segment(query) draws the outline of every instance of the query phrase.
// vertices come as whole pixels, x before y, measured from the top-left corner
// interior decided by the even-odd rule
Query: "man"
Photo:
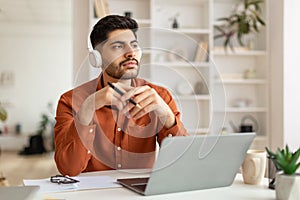
[[[137,79],[141,54],[136,35],[138,25],[132,18],[115,15],[111,15],[103,18],[95,25],[90,36],[92,47],[101,53],[102,61],[102,72],[97,79],[88,82],[62,95],[57,108],[55,130],[55,159],[58,170],[63,174],[73,176],[83,172],[102,170],[134,168],[151,168],[155,160],[156,140],[160,144],[163,138],[172,136],[187,135],[186,131],[180,120],[180,114],[172,97],[166,89],[152,84],[142,79]],[[117,87],[123,94],[118,93],[113,87]],[[135,101],[137,105],[130,102],[130,98]],[[108,86],[108,82],[112,82],[112,86]]]

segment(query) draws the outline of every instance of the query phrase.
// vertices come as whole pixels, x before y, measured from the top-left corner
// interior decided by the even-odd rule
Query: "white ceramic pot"
[[[300,174],[290,175],[286,175],[281,173],[277,173],[276,178],[276,184],[275,188],[276,192],[276,199],[279,200],[299,200],[300,198]]]

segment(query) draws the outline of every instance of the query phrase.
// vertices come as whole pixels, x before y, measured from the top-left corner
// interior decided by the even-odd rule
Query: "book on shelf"
[[[195,56],[194,61],[197,62],[206,62],[208,58],[208,43],[206,42],[200,42],[198,45],[198,46]]]
[[[104,17],[105,16],[110,14],[109,8],[108,4],[106,0],[94,0],[94,7],[95,13],[95,17],[100,18]]]

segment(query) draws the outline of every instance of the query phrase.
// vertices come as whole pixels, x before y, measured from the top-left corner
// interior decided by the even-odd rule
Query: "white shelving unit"
[[[245,51],[225,52],[222,48],[222,42],[213,39],[214,33],[214,25],[219,24],[217,18],[228,16],[237,1],[232,0],[120,0],[107,0],[110,13],[124,15],[125,12],[131,12],[133,17],[139,24],[138,38],[143,52],[140,77],[144,78],[167,88],[173,95],[182,113],[182,120],[190,133],[195,134],[203,134],[220,131],[222,127],[215,130],[211,129],[211,119],[222,119],[223,112],[227,111],[224,125],[229,131],[233,131],[229,125],[229,120],[238,126],[244,115],[251,115],[258,121],[259,125],[255,147],[262,148],[268,143],[269,121],[268,89],[269,85],[268,65],[268,27],[263,27],[261,33],[254,38],[254,49]],[[194,60],[199,46],[202,41],[208,44],[208,59],[200,62]],[[219,92],[224,87],[226,96],[224,109],[218,104]],[[255,77],[245,79],[243,75],[247,69],[255,70]],[[268,25],[268,0],[265,0],[264,11],[264,19]],[[237,101],[247,100],[247,106],[236,106]],[[173,30],[172,25],[175,16],[178,23],[178,28]],[[91,25],[98,21],[91,16]]]
[[[249,50],[240,49],[234,52],[230,51],[225,52],[222,48],[222,42],[217,40],[214,41],[214,51],[210,54],[213,58],[216,67],[219,72],[222,79],[214,79],[214,85],[223,84],[226,92],[226,117],[224,125],[230,132],[235,130],[230,125],[230,121],[238,128],[240,125],[243,117],[251,115],[258,121],[257,136],[253,144],[254,148],[264,149],[264,147],[268,145],[269,137],[269,85],[268,40],[265,38],[268,38],[268,0],[264,0],[263,11],[263,17],[266,22],[267,26],[261,28],[260,34],[253,37],[252,42],[254,45],[253,49]],[[213,25],[218,25],[217,18],[229,16],[235,2],[235,0],[214,0],[214,4]],[[245,76],[247,70],[250,70],[255,73],[253,77],[247,78]],[[248,121],[249,124],[254,123]]]
[[[190,134],[204,134],[209,132],[210,118],[210,97],[208,88],[210,87],[210,63],[206,61],[200,62],[195,62],[195,58],[199,43],[204,42],[208,44],[212,32],[209,26],[210,1],[206,0],[190,0],[186,1],[176,0],[153,0],[152,23],[154,30],[152,36],[152,46],[157,49],[163,49],[163,51],[158,51],[154,52],[151,60],[153,64],[151,70],[151,80],[159,83],[171,91],[182,114],[182,120]],[[178,23],[178,28],[173,30],[172,26],[175,15]],[[199,91],[195,91],[197,85],[201,87]]]

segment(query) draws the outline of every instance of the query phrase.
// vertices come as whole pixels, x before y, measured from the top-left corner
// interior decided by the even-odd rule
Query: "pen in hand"
[[[110,82],[108,82],[108,85],[112,88],[119,94],[122,96],[123,94],[124,96],[124,92],[123,92],[118,88],[115,86]],[[141,109],[142,107],[131,98],[129,100],[130,104],[131,103],[137,107],[137,108]]]

